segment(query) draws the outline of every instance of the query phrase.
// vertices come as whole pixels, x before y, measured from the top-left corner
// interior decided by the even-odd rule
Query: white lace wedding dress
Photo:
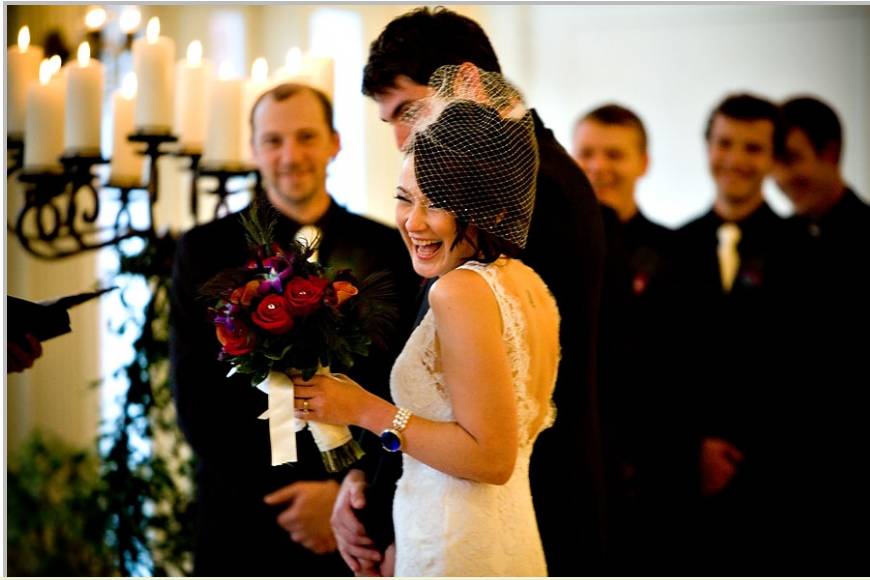
[[[546,576],[547,570],[531,497],[528,474],[530,453],[538,433],[551,424],[555,413],[551,403],[546,411],[528,393],[529,355],[524,343],[526,321],[519,305],[503,286],[499,267],[472,262],[459,267],[479,272],[493,291],[499,305],[515,386],[520,439],[517,462],[511,477],[505,485],[494,485],[458,478],[436,470],[407,455],[403,456],[403,474],[398,483],[393,509],[396,537],[396,576]],[[452,406],[440,372],[435,340],[437,331],[431,309],[409,339],[394,366],[391,377],[391,391],[396,404],[423,418],[439,421],[454,421]],[[547,416],[541,427],[532,432],[544,412]],[[557,309],[554,302],[547,307]]]

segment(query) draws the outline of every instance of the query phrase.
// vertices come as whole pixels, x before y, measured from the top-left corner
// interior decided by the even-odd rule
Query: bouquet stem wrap
[[[268,395],[268,409],[258,418],[269,419],[272,465],[297,462],[296,432],[308,428],[320,452],[326,470],[331,473],[338,472],[348,467],[363,456],[364,452],[353,438],[350,431],[347,427],[297,419],[294,412],[294,385],[287,372],[270,371],[266,380],[257,387]],[[320,367],[316,374],[326,374],[330,372],[328,367]]]

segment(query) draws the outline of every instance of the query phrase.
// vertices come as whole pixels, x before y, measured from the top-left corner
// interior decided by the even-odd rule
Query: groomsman
[[[589,178],[602,209],[607,245],[605,284],[602,302],[599,365],[601,411],[607,461],[611,559],[615,573],[642,574],[649,572],[636,556],[649,542],[638,529],[640,522],[638,502],[648,502],[648,490],[639,489],[641,485],[649,486],[651,472],[662,465],[648,466],[649,461],[661,462],[660,445],[651,445],[660,431],[659,414],[650,412],[661,400],[651,396],[647,384],[661,384],[665,375],[662,363],[667,360],[655,345],[661,345],[665,318],[661,303],[662,285],[673,235],[672,231],[649,220],[637,206],[636,184],[645,174],[649,165],[647,132],[640,118],[631,110],[616,104],[606,104],[584,114],[574,126],[572,155]]]
[[[530,466],[532,492],[549,571],[551,575],[566,576],[598,573],[602,549],[603,486],[597,414],[596,369],[597,320],[603,271],[604,243],[600,211],[588,180],[532,109],[540,158],[537,195],[526,251],[519,257],[539,273],[555,296],[560,311],[562,356],[554,398],[559,413],[554,426],[542,433],[537,442]],[[404,143],[411,129],[400,120],[403,112],[415,101],[429,94],[428,79],[439,66],[471,62],[483,70],[501,72],[498,60],[484,31],[473,20],[443,8],[420,8],[393,19],[371,45],[368,61],[364,70],[363,93],[376,101],[381,119],[392,126],[398,147]],[[355,471],[352,480],[347,480],[347,493],[339,496],[333,520],[340,550],[355,570],[361,565],[360,558],[380,558],[374,552],[360,549],[370,542],[348,507],[351,497],[357,509],[366,501],[355,491],[364,485],[364,473]],[[374,519],[387,524],[390,519],[389,507],[370,506]],[[369,519],[365,530],[373,532],[376,522]],[[374,488],[387,487],[378,482]]]
[[[771,441],[769,468],[776,478],[770,493],[772,533],[774,553],[793,563],[795,573],[853,575],[866,568],[865,555],[870,536],[865,523],[870,519],[870,483],[863,460],[870,437],[866,415],[870,402],[867,388],[870,315],[870,208],[845,182],[840,167],[843,149],[843,132],[837,113],[823,101],[808,96],[787,100],[781,107],[786,128],[784,144],[778,151],[773,174],[777,184],[791,201],[796,214],[788,220],[796,241],[785,256],[788,274],[783,283],[781,360],[790,361],[784,372],[777,424],[778,439]]]
[[[338,576],[351,574],[339,556],[329,522],[341,475],[327,473],[308,430],[298,433],[299,463],[271,467],[268,422],[257,419],[267,406],[267,395],[252,387],[248,375],[227,378],[228,365],[217,360],[220,347],[208,317],[209,303],[198,293],[201,286],[222,271],[244,265],[250,256],[239,212],[194,228],[180,238],[174,262],[172,290],[171,377],[179,422],[196,455],[196,533],[194,551],[194,574],[214,576]],[[266,191],[256,193],[261,203],[271,205],[279,215],[275,236],[277,242],[286,244],[307,227],[306,240],[319,239],[319,261],[332,267],[353,269],[360,278],[383,269],[393,273],[400,295],[413,297],[417,280],[397,230],[350,213],[335,202],[326,189],[327,168],[340,149],[340,136],[333,126],[332,105],[326,96],[313,88],[295,84],[281,84],[260,97],[251,111],[252,149]],[[392,360],[408,333],[400,326],[395,334],[392,354],[374,353],[365,369],[354,367],[352,374],[364,384],[386,384]],[[412,304],[404,310],[413,316]]]
[[[680,307],[680,334],[674,339],[683,372],[676,381],[683,417],[671,423],[688,435],[679,451],[685,453],[687,486],[696,486],[701,496],[698,509],[684,511],[686,541],[695,546],[686,572],[693,574],[731,575],[749,573],[749,563],[766,562],[757,524],[760,453],[758,447],[767,431],[769,402],[775,382],[768,346],[775,343],[774,330],[767,319],[770,305],[776,301],[767,282],[773,256],[784,237],[783,221],[765,203],[761,186],[773,167],[775,145],[780,135],[779,109],[767,100],[748,94],[737,94],[726,97],[710,114],[705,133],[709,169],[715,185],[713,208],[677,231],[675,262],[676,289],[675,301]],[[689,519],[698,515],[696,524]]]

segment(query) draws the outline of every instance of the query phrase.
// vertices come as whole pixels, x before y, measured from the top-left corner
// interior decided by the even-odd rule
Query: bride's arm
[[[515,396],[506,348],[502,338],[502,325],[498,305],[491,290],[479,274],[466,270],[454,270],[441,278],[430,290],[429,299],[436,322],[442,370],[454,412],[455,422],[430,421],[413,415],[403,433],[404,452],[440,471],[459,477],[495,484],[505,483],[512,473],[516,459],[518,440]],[[310,414],[299,417],[339,424],[355,424],[377,433],[391,426],[396,407],[364,390],[350,380],[316,376],[297,389],[297,409],[302,407],[301,398],[309,398]]]

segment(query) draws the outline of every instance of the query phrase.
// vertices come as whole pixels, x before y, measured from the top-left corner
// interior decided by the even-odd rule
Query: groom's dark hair
[[[364,95],[371,97],[393,87],[397,76],[404,75],[421,85],[426,85],[435,70],[444,65],[458,65],[469,61],[484,71],[501,72],[497,56],[485,32],[474,20],[442,7],[431,8],[423,7],[404,14],[394,19],[370,45],[368,61],[364,68],[362,90]]]

